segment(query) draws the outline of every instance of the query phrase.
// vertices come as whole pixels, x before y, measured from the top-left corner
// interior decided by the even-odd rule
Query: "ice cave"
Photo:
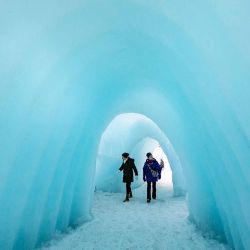
[[[67,234],[69,228],[75,229],[95,221],[92,211],[95,192],[98,197],[107,193],[103,200],[122,196],[124,186],[117,170],[120,166],[122,152],[130,152],[135,159],[139,173],[139,180],[133,183],[133,189],[143,188],[142,167],[146,152],[160,147],[167,157],[172,175],[173,192],[168,201],[177,204],[182,199],[187,205],[188,216],[186,220],[200,232],[232,249],[243,250],[250,249],[250,77],[250,2],[246,0],[205,0],[201,1],[141,0],[76,0],[28,1],[9,0],[0,3],[0,150],[0,250],[29,250],[41,247],[59,232]],[[141,206],[146,213],[152,207],[162,209],[156,224],[165,219],[164,214],[174,210],[164,209],[164,202],[159,200],[147,207],[137,194],[132,202],[124,205],[114,201],[110,208],[119,205],[121,210],[126,206],[139,212]],[[159,246],[142,247],[131,240],[129,247],[118,241],[116,247],[101,245],[96,248],[90,245],[78,249],[169,249],[166,241],[162,241]],[[183,249],[184,243],[177,242],[179,236],[169,229],[172,238],[176,238],[176,249]],[[137,223],[139,235],[136,242],[147,241]],[[169,239],[167,231],[161,236]],[[96,233],[97,240],[101,234]]]

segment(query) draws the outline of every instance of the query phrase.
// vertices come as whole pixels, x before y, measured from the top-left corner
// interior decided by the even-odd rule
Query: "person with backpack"
[[[160,178],[161,180],[161,169],[162,169],[158,162],[153,157],[152,152],[151,154],[150,152],[146,154],[147,158],[143,168],[143,178],[144,182],[147,181],[147,202],[149,203],[151,200],[151,185],[152,187],[152,198],[155,199],[156,199],[156,183]]]
[[[123,182],[126,183],[126,196],[124,200],[124,202],[130,201],[128,199],[133,197],[131,188],[131,184],[133,181],[133,171],[135,174],[136,178],[138,178],[138,172],[134,162],[134,159],[130,158],[128,152],[127,154],[126,152],[122,154],[122,158],[123,162],[120,168],[119,167],[119,171],[123,171]]]

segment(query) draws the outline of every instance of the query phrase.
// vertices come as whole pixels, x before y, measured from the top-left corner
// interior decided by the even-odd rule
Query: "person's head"
[[[122,159],[124,160],[128,159],[129,155],[129,153],[124,152],[122,155]]]
[[[153,157],[152,152],[151,154],[150,152],[146,154],[146,157],[149,159],[153,159]]]

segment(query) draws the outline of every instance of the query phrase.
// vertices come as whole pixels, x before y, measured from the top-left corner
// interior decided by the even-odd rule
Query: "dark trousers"
[[[126,196],[130,197],[128,196],[131,194],[132,194],[131,186],[131,182],[126,182]]]
[[[152,198],[155,199],[156,199],[156,182],[147,182],[147,199],[151,200],[151,183],[152,185],[152,190],[153,188],[152,193]]]

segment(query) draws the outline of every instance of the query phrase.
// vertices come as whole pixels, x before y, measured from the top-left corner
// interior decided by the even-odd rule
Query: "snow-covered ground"
[[[136,249],[145,250],[149,249],[162,250],[168,249],[171,250],[179,249],[198,250],[212,249],[216,250],[228,249],[226,246],[214,240],[204,238],[199,230],[191,223],[187,220],[188,211],[185,198],[175,198],[171,196],[171,190],[167,190],[166,186],[158,185],[157,200],[153,200],[150,204],[146,203],[146,184],[134,191],[134,197],[129,202],[123,203],[124,194],[96,192],[94,196],[93,210],[92,211],[94,218],[93,220],[72,231],[68,234],[62,235],[59,239],[50,241],[47,246],[41,249],[58,250],[117,250],[121,249],[132,250]]]

